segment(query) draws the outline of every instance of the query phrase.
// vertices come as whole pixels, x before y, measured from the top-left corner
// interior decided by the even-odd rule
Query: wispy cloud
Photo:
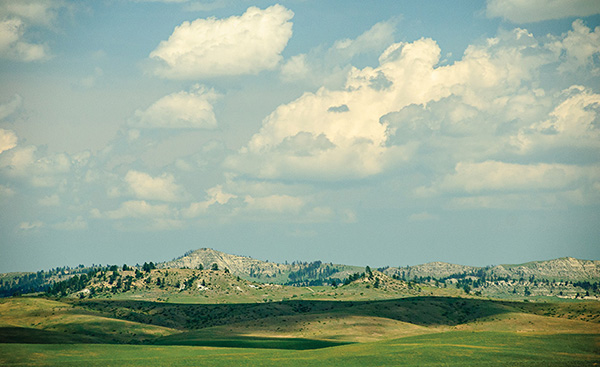
[[[532,23],[547,20],[571,17],[584,17],[600,13],[600,8],[597,1],[593,0],[572,0],[568,1],[552,0],[488,0],[487,3],[486,13],[488,17],[501,17],[514,23]]]

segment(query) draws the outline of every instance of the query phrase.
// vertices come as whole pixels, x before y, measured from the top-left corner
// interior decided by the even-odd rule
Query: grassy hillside
[[[9,298],[0,300],[0,327],[13,329],[13,335],[17,328],[57,332],[81,337],[80,342],[151,342],[187,333],[197,339],[202,337],[207,340],[213,337],[243,336],[301,338],[350,342],[385,339],[395,337],[443,331],[458,330],[550,333],[567,332],[583,334],[600,332],[600,302],[588,302],[537,303],[498,301],[468,298],[422,296],[393,299],[354,301],[297,300],[262,303],[207,304],[172,303],[124,300],[69,300],[57,301],[40,298]],[[3,342],[11,341],[4,337]]]
[[[103,315],[68,303],[40,298],[8,298],[0,300],[0,343],[139,343],[177,332],[165,327],[149,324],[142,324]]]

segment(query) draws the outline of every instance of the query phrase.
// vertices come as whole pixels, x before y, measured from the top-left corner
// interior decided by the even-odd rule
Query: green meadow
[[[324,365],[329,366],[478,366],[483,365],[506,366],[588,366],[600,363],[600,306],[598,302],[566,302],[554,303],[516,302],[471,298],[426,296],[361,301],[300,299],[275,302],[222,304],[158,302],[129,300],[53,299],[30,297],[0,299],[0,366],[203,366],[282,366]]]
[[[258,347],[246,348],[213,347],[86,344],[0,344],[0,361],[3,365],[68,366],[198,366],[282,366],[451,366],[479,366],[483,365],[504,366],[590,366],[599,363],[598,347],[600,336],[573,334],[543,335],[525,335],[512,333],[492,332],[455,331],[408,337],[376,342],[353,344],[306,350],[262,348]]]

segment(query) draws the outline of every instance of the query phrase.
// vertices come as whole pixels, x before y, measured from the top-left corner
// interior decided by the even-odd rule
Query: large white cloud
[[[150,58],[156,62],[155,74],[162,77],[177,79],[195,79],[223,75],[253,74],[262,70],[275,68],[281,59],[281,54],[292,34],[292,24],[289,20],[293,17],[293,12],[280,5],[275,5],[263,10],[251,6],[242,16],[234,16],[224,19],[207,18],[183,23],[177,27],[167,41],[162,41],[156,49],[150,53]]]
[[[562,200],[571,204],[583,204],[597,197],[598,177],[594,173],[598,166],[600,103],[598,95],[590,87],[574,86],[564,91],[548,88],[547,79],[583,80],[598,68],[596,44],[600,29],[591,30],[580,20],[573,22],[573,30],[563,35],[537,39],[525,29],[500,31],[497,36],[468,47],[461,60],[449,65],[439,66],[440,49],[433,40],[423,39],[408,43],[394,43],[380,55],[380,66],[350,69],[343,89],[320,88],[316,93],[307,93],[296,100],[280,106],[264,120],[261,130],[252,137],[248,144],[226,160],[225,166],[239,175],[238,179],[252,178],[257,181],[289,183],[359,179],[384,173],[423,184],[413,186],[416,197],[437,197],[460,206],[506,207],[510,205],[552,205]],[[500,205],[502,196],[507,199],[505,206]],[[530,194],[537,190],[544,193],[534,196]],[[522,200],[528,194],[533,201]]]
[[[144,110],[137,110],[133,118],[129,120],[129,124],[135,127],[144,128],[188,128],[211,129],[216,128],[217,123],[212,104],[219,96],[212,90],[208,90],[199,86],[194,86],[190,92],[183,91],[168,95],[160,99]]]
[[[322,87],[317,93],[307,93],[295,101],[279,107],[264,120],[262,128],[238,154],[229,158],[226,163],[229,168],[260,178],[284,178],[318,180],[334,180],[364,177],[374,175],[410,159],[419,141],[390,144],[390,139],[396,128],[388,123],[385,116],[410,105],[428,104],[454,95],[466,101],[464,111],[456,111],[457,119],[468,116],[470,110],[488,110],[499,111],[505,109],[507,96],[512,96],[533,76],[532,70],[549,62],[549,52],[536,53],[537,41],[523,29],[501,34],[500,38],[490,39],[484,45],[468,47],[462,60],[448,66],[437,67],[440,55],[439,46],[431,39],[423,39],[410,43],[395,43],[380,56],[380,66],[376,68],[352,69],[347,77],[345,90],[331,90]]]
[[[571,0],[567,1],[561,0],[487,0],[486,13],[488,17],[501,17],[515,23],[528,23],[568,17],[573,17],[588,16],[600,13],[600,7],[597,0]]]

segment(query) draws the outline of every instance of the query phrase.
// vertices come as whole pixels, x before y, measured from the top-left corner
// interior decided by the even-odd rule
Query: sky
[[[206,247],[268,261],[315,261],[374,266],[403,266],[438,261],[480,266],[551,259],[564,256],[600,260],[600,7],[597,0],[367,1],[100,0],[96,1],[45,0],[0,0],[0,272],[33,271],[63,266],[169,261],[189,250]]]

